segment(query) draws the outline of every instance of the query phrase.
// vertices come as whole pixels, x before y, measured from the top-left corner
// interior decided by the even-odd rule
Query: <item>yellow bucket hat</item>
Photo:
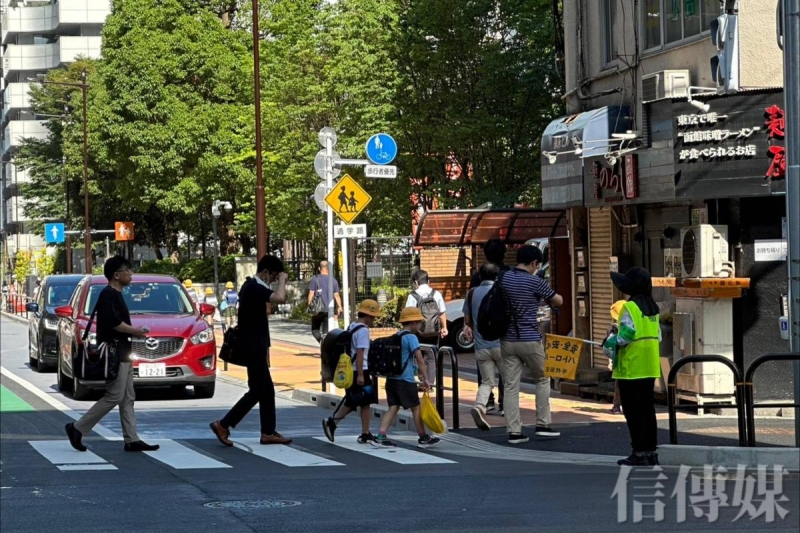
[[[418,308],[414,307],[407,307],[402,310],[400,317],[399,322],[403,324],[411,322],[423,321],[424,317]]]
[[[377,301],[371,299],[367,299],[362,301],[359,307],[357,312],[365,314],[373,317],[377,317],[381,315],[380,307]]]

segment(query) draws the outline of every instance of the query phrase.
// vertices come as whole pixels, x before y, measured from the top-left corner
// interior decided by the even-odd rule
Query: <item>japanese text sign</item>
[[[545,376],[570,380],[574,380],[576,375],[580,359],[583,349],[584,340],[569,337],[547,334],[545,341],[545,350],[546,354],[545,365]]]

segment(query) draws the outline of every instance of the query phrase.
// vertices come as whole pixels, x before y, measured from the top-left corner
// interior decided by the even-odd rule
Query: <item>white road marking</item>
[[[0,373],[18,384],[59,411],[76,420],[80,419],[81,415],[60,401],[44,392],[31,383],[13,373],[4,367],[0,367]],[[121,436],[105,427],[101,424],[97,424],[92,430],[108,440],[123,440]]]
[[[109,464],[87,464],[85,465],[58,465],[58,469],[62,471],[73,471],[98,470],[117,470],[116,466]]]
[[[249,439],[237,439],[234,442],[236,448],[271,461],[290,467],[344,466],[344,464],[321,457],[284,445],[260,445],[260,438],[253,438]]]
[[[160,449],[152,452],[143,452],[148,456],[173,468],[178,469],[203,469],[230,468],[230,466],[198,452],[171,439],[151,441],[151,444],[156,444],[160,445]]]
[[[316,437],[317,440],[352,451],[400,464],[408,465],[423,464],[456,464],[456,462],[439,457],[402,448],[380,449],[367,444],[360,444],[355,441],[355,435],[351,438],[346,436],[339,437],[337,434],[337,441],[332,443],[323,437]]]
[[[76,450],[72,448],[68,441],[64,440],[52,440],[28,441],[33,448],[50,462],[55,465],[61,470],[118,470],[115,466],[109,464],[106,460],[90,451],[82,452]]]

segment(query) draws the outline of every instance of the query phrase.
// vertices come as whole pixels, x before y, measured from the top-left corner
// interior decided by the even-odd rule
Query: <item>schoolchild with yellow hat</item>
[[[357,439],[358,444],[372,444],[376,438],[370,431],[371,411],[371,405],[378,403],[377,390],[368,371],[368,362],[370,343],[370,336],[369,329],[381,312],[379,304],[375,300],[367,299],[361,302],[357,312],[357,320],[351,323],[348,328],[351,336],[351,352],[355,357],[353,361],[353,372],[356,378],[353,384],[345,390],[345,396],[341,408],[334,412],[332,416],[322,421],[323,431],[328,440],[334,442],[334,435],[339,422],[352,412],[360,408],[361,412],[362,433]]]
[[[401,336],[402,358],[403,371],[400,375],[387,378],[385,386],[388,410],[381,420],[381,427],[373,445],[377,447],[397,447],[387,436],[388,428],[393,422],[401,407],[405,409],[411,409],[415,425],[418,431],[418,447],[423,448],[433,447],[440,442],[438,438],[427,434],[421,415],[418,388],[414,374],[415,366],[421,377],[421,386],[424,392],[430,390],[430,383],[424,359],[421,352],[418,338],[416,334],[421,328],[424,318],[420,310],[415,307],[407,307],[402,310],[399,321],[404,328],[396,334]]]

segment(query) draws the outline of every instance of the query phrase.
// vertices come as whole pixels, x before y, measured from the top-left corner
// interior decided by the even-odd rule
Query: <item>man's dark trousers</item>
[[[255,405],[259,404],[261,428],[261,434],[270,435],[275,434],[276,424],[276,416],[275,391],[269,368],[265,356],[253,358],[247,366],[248,384],[249,389],[220,422],[223,428],[234,428],[250,411]]]

